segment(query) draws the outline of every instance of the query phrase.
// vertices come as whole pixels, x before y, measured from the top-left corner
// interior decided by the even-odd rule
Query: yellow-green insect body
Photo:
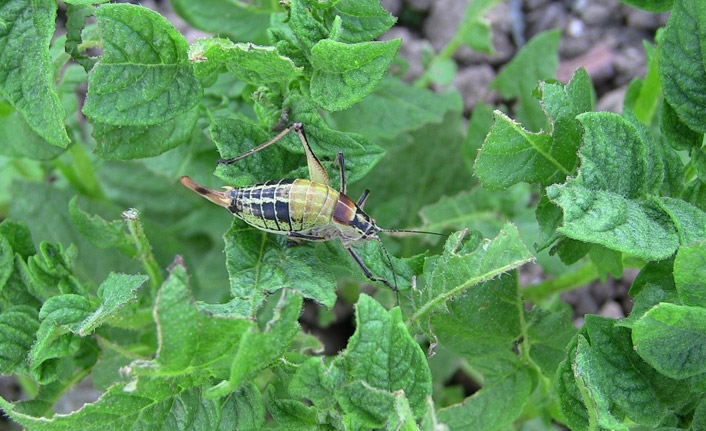
[[[231,163],[273,144],[291,130],[297,131],[305,150],[311,179],[289,179],[271,180],[261,184],[239,188],[225,187],[225,191],[218,191],[207,188],[196,183],[186,176],[181,178],[181,183],[213,202],[230,210],[234,215],[253,227],[269,232],[286,235],[295,240],[320,241],[339,239],[370,280],[382,282],[395,290],[397,285],[390,284],[386,279],[374,276],[350,246],[352,242],[375,239],[379,241],[378,232],[406,232],[401,230],[380,229],[375,223],[362,209],[370,191],[366,190],[356,203],[346,195],[346,184],[343,154],[338,152],[338,160],[341,176],[341,189],[338,191],[329,186],[328,174],[309,146],[300,123],[295,123],[268,141],[232,159],[220,160],[219,163]]]

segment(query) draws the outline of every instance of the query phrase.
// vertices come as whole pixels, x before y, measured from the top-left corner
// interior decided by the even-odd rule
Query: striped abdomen
[[[317,227],[325,226],[330,224],[338,203],[340,194],[335,189],[323,184],[304,179],[284,179],[268,181],[262,184],[230,190],[231,201],[228,209],[235,215],[254,227],[274,232],[308,232]]]

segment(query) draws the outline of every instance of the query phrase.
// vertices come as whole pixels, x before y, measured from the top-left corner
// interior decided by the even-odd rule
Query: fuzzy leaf
[[[18,254],[24,259],[26,259],[30,256],[36,254],[36,250],[32,238],[31,234],[25,223],[12,220],[13,219],[5,219],[0,224],[0,236],[3,236],[8,242],[13,251]]]
[[[586,113],[577,117],[584,127],[584,145],[581,150],[582,161],[579,176],[568,181],[563,185],[554,185],[547,188],[547,197],[562,208],[564,225],[556,229],[568,237],[581,241],[600,244],[608,248],[652,260],[667,258],[675,251],[679,241],[675,227],[665,212],[645,198],[655,193],[660,186],[663,172],[655,167],[663,159],[655,153],[646,132],[637,124],[610,113]]]
[[[2,290],[13,271],[14,267],[14,253],[11,245],[3,235],[0,235],[0,292]]]
[[[533,389],[532,374],[525,368],[511,369],[504,375],[496,377],[485,382],[482,389],[459,404],[453,405],[438,412],[438,420],[453,430],[497,430],[506,429],[519,416]]]
[[[9,101],[24,117],[31,129],[52,145],[64,148],[70,143],[64,124],[65,112],[61,104],[54,85],[54,70],[49,49],[51,39],[54,34],[57,4],[50,0],[33,1],[25,0],[5,1],[0,9],[3,24],[0,30],[0,50],[2,57],[0,64],[0,95]]]
[[[331,308],[336,300],[335,290],[335,279],[333,273],[326,269],[330,263],[320,260],[309,246],[287,247],[285,238],[247,227],[243,228],[241,223],[236,221],[225,235],[226,246],[225,251],[232,296],[244,307],[244,315],[253,315],[267,295],[284,287],[289,287],[301,292],[305,297],[313,299]]]
[[[698,0],[677,0],[667,23],[659,48],[659,64],[665,98],[683,122],[692,129],[700,133],[706,132],[706,127],[702,121],[706,113],[706,67],[704,62],[706,54],[706,4]]]
[[[341,28],[337,36],[337,40],[344,42],[352,43],[368,41],[375,39],[384,33],[395,24],[396,20],[387,10],[383,8],[378,0],[342,0],[337,2],[326,16],[326,21],[329,26],[332,25],[334,17],[338,16],[341,20]]]
[[[197,75],[204,76],[214,71],[225,67],[236,76],[239,80],[258,85],[265,83],[280,83],[285,84],[296,78],[302,73],[302,69],[296,66],[290,59],[279,54],[274,47],[254,45],[250,43],[240,43],[236,44],[226,39],[213,38],[197,40],[189,49],[189,57],[194,63]]]
[[[103,54],[89,75],[88,93],[83,109],[85,115],[95,121],[116,126],[143,126],[160,124],[188,111],[198,103],[202,92],[201,85],[194,75],[187,57],[188,44],[185,40],[164,17],[146,8],[128,4],[108,4],[100,7],[95,14],[103,40]]]
[[[123,253],[129,256],[134,256],[136,250],[131,238],[124,228],[123,221],[107,221],[97,215],[90,215],[79,207],[77,201],[79,196],[75,196],[69,203],[69,213],[72,222],[78,231],[97,247],[102,248],[116,247]]]
[[[424,409],[425,397],[431,394],[431,375],[423,352],[418,344],[410,335],[403,321],[400,310],[396,308],[388,312],[376,301],[367,295],[361,295],[356,306],[356,331],[350,339],[346,350],[342,357],[346,377],[350,382],[360,381],[365,385],[390,393],[403,390],[416,417],[420,417]]]
[[[667,101],[663,101],[660,119],[660,131],[670,145],[677,150],[687,150],[700,148],[703,141],[703,134],[691,130],[680,118],[672,106]]]
[[[326,110],[335,111],[345,109],[358,102],[372,92],[385,73],[401,44],[401,39],[381,42],[364,42],[353,44],[346,44],[327,39],[319,41],[312,47],[311,60],[313,71],[310,85],[312,97],[317,104]]]
[[[445,306],[449,300],[463,294],[478,284],[492,279],[532,260],[533,256],[522,242],[516,227],[508,223],[501,230],[496,238],[484,240],[477,236],[467,240],[465,231],[451,235],[446,242],[443,253],[437,260],[429,259],[425,262],[424,276],[426,288],[413,293],[410,297],[413,314],[407,319],[408,323],[421,322],[429,313],[438,312]]]
[[[242,335],[252,323],[244,319],[227,316],[209,315],[197,307],[191,293],[185,267],[177,263],[172,267],[170,275],[159,290],[154,311],[159,343],[157,355],[152,364],[136,363],[138,373],[165,375],[190,374],[202,371],[222,378],[226,377],[234,354]]]
[[[40,431],[67,431],[79,428],[88,431],[116,431],[138,428],[150,429],[167,428],[174,431],[249,430],[261,428],[264,424],[264,407],[261,396],[253,385],[229,396],[225,401],[205,398],[203,389],[197,386],[191,386],[168,380],[141,378],[127,384],[118,384],[113,386],[95,403],[87,404],[81,409],[67,415],[56,415],[52,418],[36,417],[20,412],[10,403],[0,397],[0,405],[8,416],[29,429]]]
[[[660,303],[642,316],[634,325],[632,334],[636,352],[648,363],[661,373],[672,378],[681,379],[697,375],[706,372],[706,309],[699,307],[694,307],[665,303]]]
[[[674,264],[674,280],[680,298],[685,305],[700,306],[706,308],[706,241],[699,242],[680,247],[677,252]]]
[[[302,310],[303,300],[301,295],[285,289],[281,295],[270,318],[262,330],[251,325],[241,338],[236,354],[232,358],[229,378],[209,390],[208,395],[214,397],[223,396],[241,387],[254,379],[258,372],[268,367],[283,355],[300,328],[298,320]]]
[[[114,160],[125,160],[157,156],[187,142],[191,136],[198,119],[198,109],[191,109],[165,122],[147,126],[116,126],[98,122],[94,123],[93,136],[96,141],[96,154],[105,159]]]
[[[591,110],[593,105],[593,89],[587,74],[583,69],[579,69],[569,83],[565,85],[557,83],[541,83],[539,87],[541,94],[541,103],[553,126],[550,132],[531,133],[499,111],[494,112],[495,121],[476,160],[475,171],[486,188],[504,189],[518,182],[539,183],[543,185],[561,182],[575,170],[578,161],[576,153],[581,143],[581,127],[575,116]]]
[[[142,275],[130,275],[111,272],[108,277],[98,288],[98,296],[100,303],[97,307],[93,307],[85,297],[79,295],[69,294],[55,296],[47,300],[44,304],[39,315],[41,320],[48,319],[82,336],[90,334],[99,326],[110,319],[115,317],[126,304],[137,300],[136,290],[140,288],[149,277]]]
[[[681,244],[690,244],[696,241],[701,241],[706,239],[706,213],[700,209],[683,200],[666,197],[662,197],[659,202],[660,207],[669,215],[676,228],[679,238]]]
[[[56,157],[66,150],[65,149],[49,143],[32,129],[30,125],[19,110],[14,108],[4,101],[0,103],[0,142],[4,142],[0,149],[0,154],[12,157],[26,157],[39,160],[48,160]]]
[[[28,353],[35,341],[35,335],[39,327],[39,323],[36,311],[30,307],[23,305],[17,305],[8,309],[4,309],[0,316],[0,373],[5,374],[25,374],[29,372],[28,365],[26,361]]]

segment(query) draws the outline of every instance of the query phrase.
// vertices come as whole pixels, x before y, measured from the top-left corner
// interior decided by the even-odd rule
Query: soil
[[[494,104],[499,96],[487,87],[498,72],[531,37],[545,30],[561,28],[560,65],[555,78],[566,82],[577,67],[585,67],[591,77],[597,92],[597,109],[619,112],[627,85],[635,76],[644,76],[646,64],[643,41],[653,42],[656,30],[665,24],[668,15],[644,12],[612,0],[506,0],[493,8],[487,16],[491,29],[495,53],[491,55],[474,52],[468,47],[461,48],[454,57],[458,64],[458,73],[452,84],[462,95],[467,118],[478,101]],[[405,80],[412,81],[422,73],[421,61],[423,54],[430,47],[438,51],[453,37],[468,1],[464,0],[382,0],[382,5],[399,18],[398,24],[382,38],[387,39],[402,37],[403,43],[400,53],[410,64]],[[562,295],[563,299],[575,309],[575,325],[581,326],[583,314],[594,313],[615,318],[624,317],[632,307],[626,291],[636,275],[635,271],[626,271],[622,279],[597,282]],[[345,347],[344,334],[351,335],[351,306],[337,306],[335,322],[325,330],[316,333],[326,345],[326,354],[333,354]],[[157,10],[171,20],[190,41],[208,35],[188,27],[171,9],[167,1],[143,0],[140,4]],[[98,397],[98,392],[88,384],[82,384],[64,397],[56,406],[64,413]],[[21,399],[21,392],[14,379],[0,376],[0,395],[9,400]],[[317,326],[317,312],[314,304],[307,304],[302,320],[303,325],[312,329]],[[20,428],[0,417],[0,431]],[[541,277],[534,268],[527,268],[522,279]]]

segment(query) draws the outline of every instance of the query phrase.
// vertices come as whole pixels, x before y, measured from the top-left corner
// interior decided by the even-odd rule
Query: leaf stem
[[[572,290],[580,287],[598,279],[599,275],[597,267],[590,261],[577,270],[563,274],[553,279],[527,286],[521,289],[521,293],[525,299],[531,302],[536,303],[546,298],[555,293]]]
[[[137,251],[136,258],[140,260],[150,279],[150,285],[153,297],[161,285],[163,281],[161,270],[152,252],[151,246],[144,232],[141,221],[139,219],[139,211],[133,208],[123,212],[122,216],[127,226],[132,239]]]

